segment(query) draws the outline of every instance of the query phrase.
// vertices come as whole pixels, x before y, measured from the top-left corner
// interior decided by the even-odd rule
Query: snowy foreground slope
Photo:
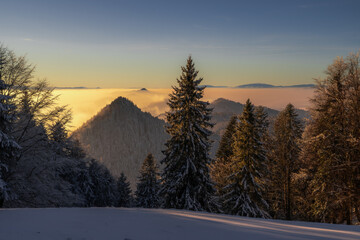
[[[360,226],[335,225],[314,223],[267,220],[185,211],[157,209],[156,210],[140,209],[108,208],[61,208],[57,209],[0,209],[0,240],[22,239],[33,240],[37,239],[52,240],[87,240],[96,239],[105,240],[109,239],[126,240],[152,239],[156,240],[167,239],[204,239],[208,240],[215,239],[339,239],[360,239]]]

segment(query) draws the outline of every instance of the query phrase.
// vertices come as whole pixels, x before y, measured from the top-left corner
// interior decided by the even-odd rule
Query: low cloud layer
[[[120,96],[125,97],[134,102],[141,109],[150,113],[155,117],[165,112],[168,108],[166,103],[169,95],[172,89],[151,89],[144,91],[133,89],[68,89],[66,90],[55,90],[55,94],[59,95],[59,103],[62,105],[67,105],[72,109],[73,113],[72,130],[80,126],[98,112],[104,107],[115,99]],[[307,109],[310,105],[309,99],[314,96],[314,88],[295,88],[253,89],[213,88],[207,88],[205,92],[204,100],[212,102],[218,98],[224,98],[238,102],[243,103],[249,98],[256,105],[260,105],[279,110],[283,109],[288,103],[292,103],[296,108]]]

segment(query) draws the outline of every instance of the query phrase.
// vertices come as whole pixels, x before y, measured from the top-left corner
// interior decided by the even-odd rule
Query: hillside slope
[[[118,176],[123,171],[134,188],[139,169],[143,161],[146,157],[148,153],[153,153],[158,162],[162,159],[162,154],[161,152],[164,148],[164,144],[167,138],[164,127],[165,122],[152,116],[148,113],[142,111],[130,101],[124,98],[120,97],[104,108],[95,116],[73,133],[73,136],[78,139],[85,150],[90,156],[105,164],[114,176]]]
[[[334,239],[351,240],[360,239],[360,226],[352,226],[302,222],[259,219],[179,210],[151,209],[99,208],[58,208],[56,209],[4,209],[0,211],[0,240],[17,240],[21,239],[34,240],[98,240],[102,239],[111,240],[183,240],[220,239],[233,240],[250,239],[254,240],[261,239]]]
[[[212,122],[216,123],[212,130],[214,134],[212,135],[213,145],[211,151],[211,156],[215,156],[215,154],[219,144],[220,138],[224,132],[229,120],[230,120],[231,116],[235,114],[238,115],[242,113],[244,106],[242,103],[236,102],[222,98],[214,100],[210,105],[210,107],[213,108],[212,117]],[[279,111],[270,108],[264,107],[265,112],[268,114],[268,118],[270,123],[270,130],[271,130],[276,117]],[[310,118],[309,112],[300,109],[296,109],[299,118],[305,123],[305,119]]]
[[[165,147],[164,145],[168,137],[164,127],[165,121],[152,116],[148,113],[142,111],[130,101],[125,98],[119,97],[103,109],[95,116],[73,133],[73,136],[78,139],[88,155],[98,160],[106,165],[114,176],[119,176],[122,171],[128,178],[133,189],[135,189],[138,173],[142,163],[148,153],[153,153],[158,163],[163,158],[162,151]],[[220,98],[211,103],[209,107],[213,108],[212,121],[215,125],[212,130],[214,134],[210,137],[213,142],[210,154],[214,158],[219,142],[220,138],[231,116],[235,114],[240,114],[243,110],[244,105],[240,103]],[[265,109],[272,123],[279,111],[268,108]],[[307,112],[298,109],[299,116],[302,118],[307,116]],[[164,118],[164,114],[160,117]]]

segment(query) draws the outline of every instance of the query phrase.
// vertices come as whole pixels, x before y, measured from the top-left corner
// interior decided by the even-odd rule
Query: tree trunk
[[[360,222],[360,211],[358,210],[360,210],[357,204],[355,204],[355,214],[357,218],[357,221]]]
[[[287,201],[286,206],[287,210],[286,208],[286,220],[291,220],[291,198],[290,196],[291,192],[291,188],[290,186],[291,182],[291,178],[289,170],[288,169],[287,176],[287,190],[286,188],[287,192],[287,197],[286,201]]]
[[[352,213],[351,209],[352,211],[351,202],[349,199],[346,210],[346,223],[347,225],[351,225],[352,223]]]

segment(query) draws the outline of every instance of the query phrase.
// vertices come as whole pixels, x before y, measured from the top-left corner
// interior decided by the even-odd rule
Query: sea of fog
[[[150,113],[155,117],[167,110],[166,104],[168,97],[172,90],[170,89],[149,89],[144,91],[135,89],[57,89],[54,94],[59,95],[59,103],[62,105],[67,105],[71,108],[73,113],[72,130],[76,129],[119,96],[125,97],[132,101],[141,109]],[[261,88],[255,89],[217,88],[207,88],[205,91],[204,100],[211,102],[219,98],[224,98],[238,102],[243,103],[249,98],[255,105],[260,105],[279,110],[282,110],[290,102],[297,108],[306,110],[310,105],[309,99],[313,97],[314,92],[313,88]]]

